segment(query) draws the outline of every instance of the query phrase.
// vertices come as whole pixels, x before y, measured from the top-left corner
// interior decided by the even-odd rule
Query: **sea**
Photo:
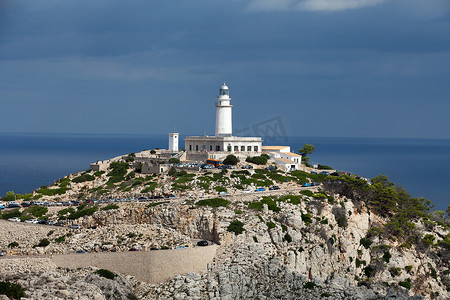
[[[388,176],[391,181],[405,188],[414,197],[423,197],[431,200],[437,210],[446,210],[450,202],[450,139],[421,139],[306,137],[291,136],[280,139],[264,137],[264,145],[291,145],[291,151],[295,152],[305,144],[312,144],[317,149],[310,156],[310,163],[328,165],[338,170],[348,172],[369,178],[382,174]],[[133,152],[156,148],[168,148],[168,135],[108,134],[10,134],[2,133],[0,137],[0,197],[10,190],[20,194],[29,193],[40,186],[52,184],[56,180],[68,174],[89,169],[89,163]],[[185,136],[179,136],[182,141]]]

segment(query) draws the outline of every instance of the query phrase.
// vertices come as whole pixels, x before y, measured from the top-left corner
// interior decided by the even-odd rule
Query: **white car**
[[[242,193],[251,193],[252,191],[248,189],[244,190],[243,189]]]
[[[21,220],[19,218],[15,217],[11,218],[10,218],[7,220],[14,222],[21,222]]]
[[[25,220],[25,223],[37,224],[39,221],[40,220],[34,219],[27,219],[29,220]]]

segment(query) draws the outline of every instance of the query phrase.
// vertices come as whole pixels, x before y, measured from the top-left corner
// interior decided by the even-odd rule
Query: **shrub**
[[[253,164],[263,165],[267,164],[267,156],[262,156],[263,155],[259,156],[249,157],[246,158],[246,162],[255,163]]]
[[[102,277],[113,280],[118,275],[108,270],[104,269],[100,269],[94,272],[94,273]]]
[[[369,278],[370,277],[374,274],[375,270],[373,267],[369,266],[368,266],[364,268],[364,272],[366,276],[367,277]]]
[[[48,239],[44,238],[45,239],[41,239],[39,243],[38,242],[37,247],[45,247],[49,245],[50,243],[50,241]]]
[[[312,218],[310,214],[308,213],[304,214],[302,211],[301,215],[302,221],[305,222],[306,225],[308,225],[312,223]]]
[[[292,238],[287,232],[284,237],[284,240],[288,242],[288,243],[292,242]]]
[[[341,227],[346,228],[348,224],[347,219],[346,217],[341,217],[339,218],[338,218],[337,222],[339,227]]]
[[[218,207],[222,206],[223,207],[227,207],[229,203],[229,201],[222,198],[213,198],[211,199],[207,199],[201,200],[196,203],[197,206],[203,206]]]
[[[301,191],[300,192],[300,193],[306,196],[313,197],[313,192],[309,190],[303,190]]]
[[[323,165],[319,164],[318,167],[318,169],[323,170],[333,170],[333,168],[327,165]]]
[[[180,160],[178,158],[172,157],[171,157],[168,162],[172,164],[176,164],[180,163]]]
[[[68,213],[72,213],[76,210],[72,207],[68,207],[68,208],[63,209],[59,211],[58,210],[58,215],[62,216],[67,214]]]
[[[405,288],[409,290],[410,288],[411,290],[411,281],[409,278],[404,281],[401,281],[397,284],[400,286]]]
[[[216,186],[215,189],[217,192],[227,192],[227,189],[225,187],[221,186]]]
[[[426,234],[422,240],[425,243],[429,246],[433,246],[435,238],[435,236],[431,234]]]
[[[223,160],[223,164],[228,165],[236,165],[239,161],[239,159],[234,155],[229,155]]]
[[[165,202],[157,202],[153,203],[151,203],[146,207],[150,208],[148,207],[154,207],[159,205],[162,204],[167,203]]]
[[[405,269],[409,274],[412,270],[413,266],[411,265],[407,265],[409,266],[405,266]]]
[[[355,264],[358,269],[361,265],[366,265],[366,261],[365,260],[361,260],[357,258],[356,257]]]
[[[272,222],[268,222],[266,223],[268,227],[268,229],[272,229],[276,227],[276,225]]]
[[[387,252],[384,252],[383,259],[386,263],[389,263],[391,256],[390,252],[389,251],[385,251]]]
[[[241,234],[241,233],[246,230],[243,228],[244,224],[241,221],[235,220],[231,222],[227,228],[227,231],[232,232],[233,232],[237,235]]]
[[[61,236],[57,238],[55,238],[55,242],[57,243],[61,243],[65,241],[65,235],[64,235],[62,236]]]
[[[242,210],[235,210],[235,214],[243,214]]]
[[[15,209],[17,210],[14,210],[7,212],[2,213],[1,216],[2,219],[7,219],[15,217],[21,217],[22,215],[22,213],[18,210],[20,209]]]
[[[44,187],[37,190],[37,193],[39,193],[43,195],[51,196],[60,195],[64,194],[70,188],[62,188],[50,189],[46,187]]]
[[[10,298],[15,299],[20,299],[25,296],[25,288],[23,288],[20,284],[16,284],[8,282],[0,282],[0,295],[5,295]]]
[[[8,248],[14,248],[19,246],[19,243],[15,241],[13,242],[12,242],[8,244]]]
[[[303,287],[305,289],[314,289],[317,285],[313,282],[306,282]]]
[[[258,240],[256,236],[253,236],[253,241],[256,243],[258,243]]]
[[[370,239],[366,238],[361,238],[360,241],[360,245],[363,245],[364,247],[364,248],[368,249],[372,243],[372,241]]]
[[[114,204],[110,204],[102,208],[103,211],[111,210],[114,209],[118,209],[119,207],[118,205]]]
[[[171,167],[168,172],[169,177],[170,176],[174,176],[177,172],[175,168],[173,167]]]
[[[72,179],[72,182],[76,183],[80,183],[88,181],[92,181],[95,180],[95,176],[88,174],[84,174],[82,175],[81,175]]]
[[[89,216],[93,214],[97,211],[98,207],[97,206],[93,206],[93,207],[88,208],[71,213],[68,217],[68,219],[72,219],[72,220],[80,218],[85,216]]]

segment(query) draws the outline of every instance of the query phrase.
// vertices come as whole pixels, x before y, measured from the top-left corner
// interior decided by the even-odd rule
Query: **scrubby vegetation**
[[[99,269],[94,272],[94,273],[102,277],[112,280],[116,277],[117,277],[117,274],[116,274],[111,271],[104,269]]]
[[[241,233],[246,230],[243,228],[244,224],[241,221],[235,220],[231,222],[227,228],[227,231],[232,232],[233,232],[237,235],[241,234]]]
[[[229,202],[229,201],[222,198],[210,198],[212,199],[207,199],[201,200],[197,202],[196,203],[197,206],[202,206],[219,207],[224,207],[228,206]]]
[[[0,295],[5,295],[8,297],[12,299],[21,299],[21,298],[26,296],[25,293],[25,288],[24,288],[19,284],[17,284],[9,282],[0,282]]]

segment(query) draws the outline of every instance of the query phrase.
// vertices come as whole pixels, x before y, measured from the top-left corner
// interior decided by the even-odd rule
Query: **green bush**
[[[172,164],[179,164],[180,162],[181,161],[177,158],[173,157],[171,157],[168,162]]]
[[[116,209],[120,208],[119,207],[118,205],[114,204],[110,204],[102,208],[103,211],[111,210]]]
[[[42,188],[41,187],[38,191],[37,189],[37,193],[39,193],[43,195],[51,196],[60,195],[64,194],[70,188],[62,188],[50,189],[46,187]]]
[[[431,234],[426,234],[422,240],[425,243],[429,246],[433,246],[434,244],[435,236]]]
[[[384,252],[383,257],[382,257],[385,262],[388,263],[389,263],[391,257],[392,257],[389,251],[385,251],[387,252]]]
[[[310,213],[305,213],[305,215],[302,211],[301,215],[302,221],[305,222],[306,225],[308,225],[312,223],[312,218]]]
[[[95,176],[88,174],[84,174],[82,175],[81,175],[72,179],[72,182],[76,183],[80,183],[84,182],[91,181],[95,180]]]
[[[50,243],[50,241],[48,239],[44,238],[45,239],[41,239],[39,243],[38,242],[37,247],[45,247],[49,245]]]
[[[262,156],[263,155],[259,156],[249,157],[246,158],[246,162],[255,163],[253,164],[263,165],[267,164],[267,160],[268,160],[266,156]]]
[[[58,210],[58,215],[62,216],[68,214],[68,213],[72,213],[76,210],[72,207],[68,207],[68,208],[63,209],[59,211]]]
[[[15,241],[13,242],[12,242],[8,244],[8,248],[15,248],[19,246],[19,243]]]
[[[96,270],[94,273],[102,277],[112,280],[118,275],[108,270],[104,269],[98,269],[100,270]]]
[[[227,189],[225,187],[221,186],[216,186],[215,189],[217,192],[227,192]]]
[[[323,165],[319,164],[318,167],[319,170],[333,170],[333,168],[327,165]]]
[[[289,243],[292,242],[292,238],[287,232],[284,237],[284,240]]]
[[[360,241],[360,245],[363,245],[364,247],[364,248],[368,249],[372,243],[372,241],[370,239],[366,238],[361,238]]]
[[[68,219],[74,220],[85,216],[89,216],[93,214],[97,211],[98,207],[97,206],[93,206],[93,207],[88,208],[71,213],[68,217]]]
[[[228,165],[236,165],[239,161],[239,159],[234,155],[229,155],[224,159],[223,164]]]
[[[411,281],[409,278],[404,281],[401,281],[397,284],[400,286],[405,288],[409,290],[411,289]]]
[[[7,211],[9,212],[4,212],[1,214],[1,218],[3,219],[7,219],[17,217],[22,217],[22,213],[18,210],[20,209],[14,209],[16,210]]]
[[[313,282],[306,282],[303,287],[305,289],[314,289],[317,285]]]
[[[227,228],[228,233],[229,232],[233,232],[237,235],[241,234],[241,233],[246,230],[243,228],[244,224],[241,221],[235,220],[231,222]]]
[[[348,225],[347,218],[345,217],[341,217],[337,219],[338,226],[341,227],[346,228]]]
[[[229,201],[222,198],[210,198],[212,199],[207,199],[201,200],[196,203],[197,206],[202,206],[219,207],[227,207],[229,203]]]
[[[15,299],[21,299],[21,298],[26,296],[25,293],[25,288],[23,288],[20,284],[16,284],[8,282],[0,282],[0,295],[5,295],[10,298]]]
[[[266,223],[268,227],[268,229],[272,229],[276,227],[276,225],[272,222],[268,222]]]
[[[374,274],[375,270],[373,267],[369,266],[368,266],[364,268],[364,272],[366,276],[367,277],[369,278],[370,277]]]
[[[65,235],[64,235],[62,236],[61,236],[57,238],[55,238],[55,242],[57,243],[61,243],[65,241]]]
[[[167,202],[154,202],[156,203],[150,203],[148,206],[147,204],[148,209],[150,207],[154,207],[165,203]]]

